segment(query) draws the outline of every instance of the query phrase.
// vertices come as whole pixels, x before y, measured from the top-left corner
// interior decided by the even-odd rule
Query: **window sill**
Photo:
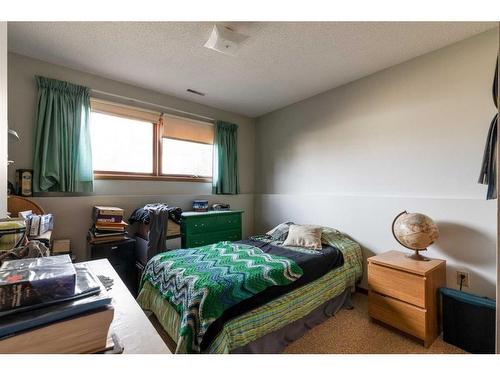
[[[132,180],[155,181],[167,181],[186,182],[190,182],[211,183],[213,178],[209,177],[198,177],[178,175],[150,175],[138,174],[116,173],[94,173],[94,178],[97,180]]]

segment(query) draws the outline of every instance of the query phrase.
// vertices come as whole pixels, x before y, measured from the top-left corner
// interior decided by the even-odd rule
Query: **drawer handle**
[[[118,246],[111,246],[111,250],[115,250],[118,249]]]

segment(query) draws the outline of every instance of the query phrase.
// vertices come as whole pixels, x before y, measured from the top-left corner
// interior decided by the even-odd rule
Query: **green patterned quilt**
[[[157,255],[148,262],[143,275],[142,284],[148,281],[175,309],[181,317],[179,333],[180,339],[184,341],[187,352],[199,352],[203,337],[211,323],[220,317],[226,309],[274,285],[287,285],[298,279],[302,274],[301,268],[291,259],[266,253],[259,249],[249,245],[226,242],[218,243],[197,248],[175,250]]]

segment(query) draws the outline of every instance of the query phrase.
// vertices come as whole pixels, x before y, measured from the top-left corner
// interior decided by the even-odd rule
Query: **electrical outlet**
[[[456,272],[457,278],[457,284],[459,285],[461,284],[462,276],[463,278],[462,287],[469,287],[469,273],[464,271],[458,271]]]

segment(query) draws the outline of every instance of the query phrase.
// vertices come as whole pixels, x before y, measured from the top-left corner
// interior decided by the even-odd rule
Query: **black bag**
[[[441,288],[440,291],[442,297],[443,315],[443,339],[444,341],[475,354],[495,354],[495,334],[496,304],[495,300],[448,288]]]

